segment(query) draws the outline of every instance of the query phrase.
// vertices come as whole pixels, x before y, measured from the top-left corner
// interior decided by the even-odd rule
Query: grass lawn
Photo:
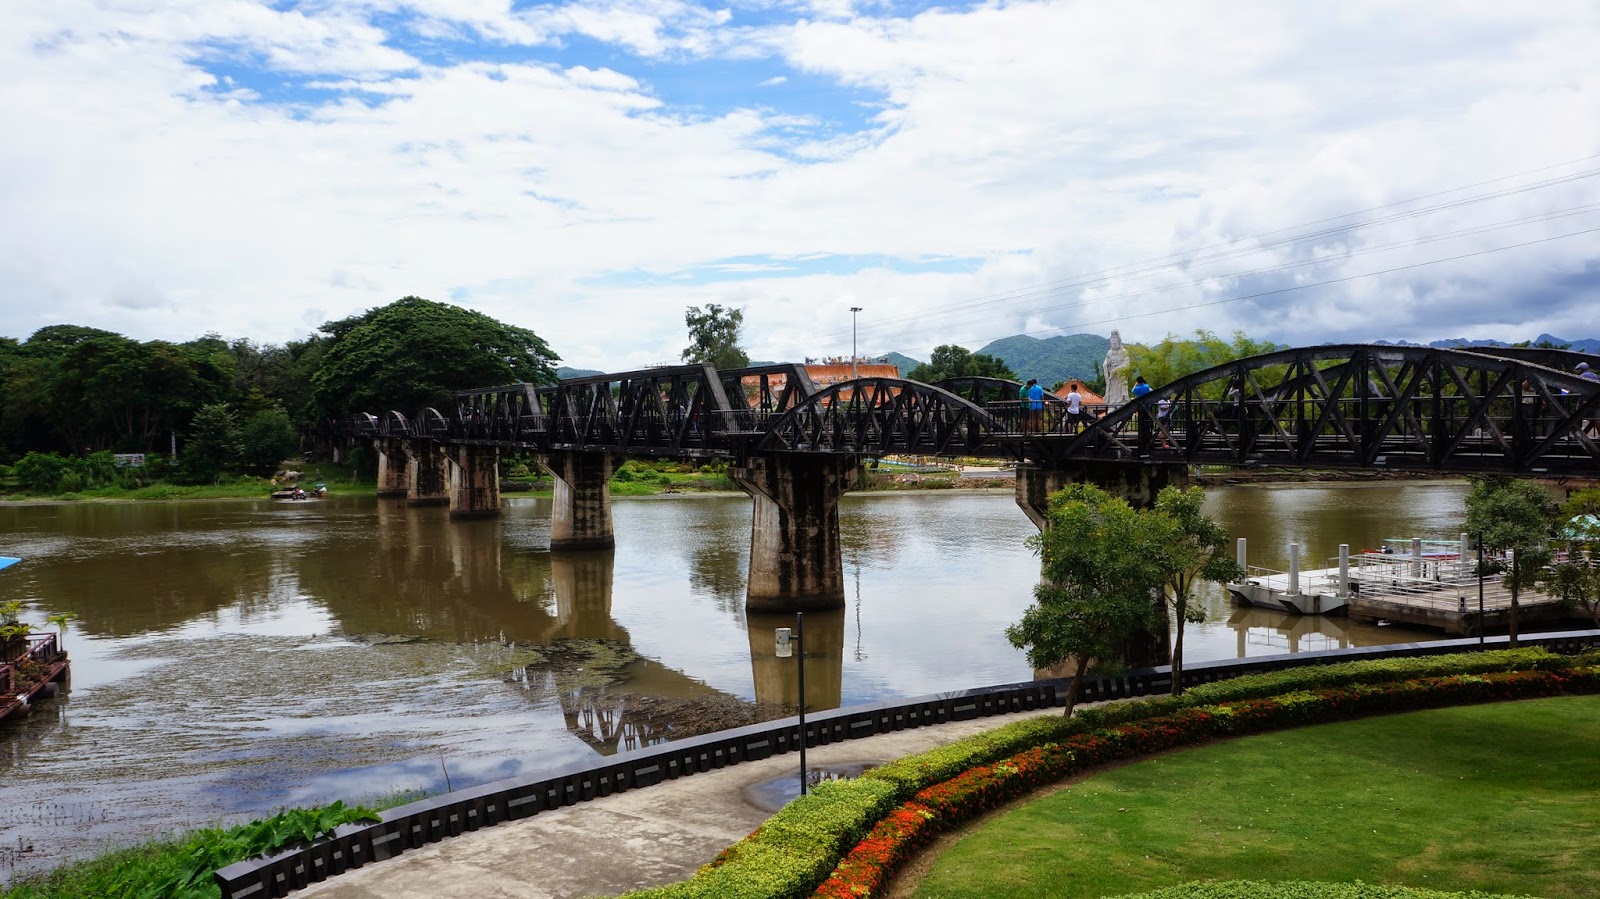
[[[1452,708],[1290,730],[1176,752],[1095,775],[981,824],[938,858],[914,893],[921,899],[1112,896],[1191,881],[1228,879],[1349,881],[1559,897],[1600,896],[1600,697],[1586,696]]]

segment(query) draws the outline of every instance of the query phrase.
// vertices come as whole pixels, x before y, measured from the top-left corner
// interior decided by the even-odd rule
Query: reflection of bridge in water
[[[459,644],[510,644],[513,660],[520,652],[534,657],[511,672],[511,680],[537,702],[549,701],[559,708],[567,730],[603,755],[794,713],[797,702],[795,665],[777,663],[770,616],[749,615],[754,700],[727,693],[632,649],[632,634],[612,616],[615,551],[551,553],[515,551],[497,529],[451,527],[437,510],[412,510],[379,504],[377,549],[362,570],[324,568],[312,561],[301,574],[301,587],[325,602],[348,635],[405,635]],[[812,710],[838,707],[842,691],[843,611],[808,614],[807,701]],[[381,585],[356,594],[339,586],[351,578]]]
[[[860,458],[896,454],[996,457],[1018,463],[1016,502],[1042,527],[1048,494],[1073,481],[1092,481],[1136,502],[1148,502],[1166,484],[1183,484],[1192,464],[1509,473],[1536,476],[1591,475],[1600,469],[1600,445],[1590,423],[1600,417],[1600,385],[1571,373],[1583,355],[1552,350],[1472,349],[1343,345],[1291,349],[1233,362],[1180,379],[1091,421],[1074,421],[1054,402],[1037,411],[1017,402],[1014,383],[970,378],[935,385],[871,377],[818,389],[799,366],[779,365],[720,372],[705,364],[464,391],[450,410],[363,416],[324,431],[328,441],[372,441],[380,458],[380,492],[419,503],[448,502],[457,517],[499,514],[497,455],[503,450],[532,454],[557,478],[550,543],[554,550],[613,546],[608,482],[616,465],[629,456],[727,462],[729,475],[755,502],[746,601],[752,609],[839,608],[844,599],[837,502],[856,479]]]

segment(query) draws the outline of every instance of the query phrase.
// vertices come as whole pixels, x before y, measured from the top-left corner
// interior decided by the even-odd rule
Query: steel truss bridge
[[[988,457],[1052,467],[1090,460],[1183,464],[1490,472],[1559,477],[1600,472],[1600,383],[1576,376],[1575,365],[1600,358],[1560,350],[1476,348],[1470,350],[1378,345],[1331,345],[1284,350],[1230,362],[1163,386],[1101,417],[1077,421],[1054,396],[1037,412],[1018,400],[1019,383],[993,379],[958,379],[930,385],[901,379],[865,378],[819,389],[798,364],[719,371],[706,363],[562,380],[552,385],[519,384],[457,392],[452,409],[362,416],[332,424],[335,434],[352,437],[400,437],[529,452],[575,452],[739,461],[760,454],[913,455]]]

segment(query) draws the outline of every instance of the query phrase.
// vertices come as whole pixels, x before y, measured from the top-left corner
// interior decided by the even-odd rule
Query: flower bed
[[[630,892],[625,899],[801,899],[810,895],[870,897],[897,864],[936,833],[1033,788],[1106,761],[1150,753],[1215,737],[1363,715],[1492,700],[1600,691],[1592,667],[1600,663],[1600,653],[1570,658],[1536,648],[1312,666],[1242,677],[1193,688],[1182,696],[1110,703],[1080,710],[1073,718],[1045,717],[1022,720],[869,770],[858,779],[823,783],[810,795],[792,801],[748,837],[730,847],[688,881]],[[921,825],[899,811],[913,811],[912,802],[934,814]],[[961,817],[952,810],[963,804],[975,808]]]
[[[1181,710],[1160,717],[1073,736],[1063,741],[1030,749],[994,764],[977,766],[953,778],[924,789],[877,824],[844,858],[813,895],[833,899],[869,899],[880,894],[895,868],[944,829],[948,830],[1035,788],[1108,761],[1146,755],[1211,739],[1361,716],[1472,703],[1600,692],[1600,668],[1498,672],[1444,676],[1381,684],[1361,684]]]

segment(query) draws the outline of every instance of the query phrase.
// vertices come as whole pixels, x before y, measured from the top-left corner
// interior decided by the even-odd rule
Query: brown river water
[[[739,496],[678,496],[615,501],[616,551],[554,556],[548,551],[549,500],[510,497],[499,520],[451,522],[446,511],[337,495],[325,501],[289,504],[266,501],[0,506],[0,553],[26,560],[0,575],[0,601],[23,599],[31,623],[69,609],[79,616],[64,639],[74,661],[71,692],[0,728],[0,882],[69,857],[179,829],[253,817],[282,807],[455,788],[571,763],[647,743],[792,714],[797,699],[793,661],[774,658],[772,633],[794,616],[747,614],[743,604],[751,503]],[[1039,564],[1024,542],[1034,529],[1007,492],[849,494],[841,510],[848,601],[844,611],[806,615],[808,699],[823,708],[1030,679],[1033,673],[1002,633],[1029,603]],[[1208,492],[1210,513],[1251,544],[1251,563],[1282,569],[1291,540],[1305,544],[1308,568],[1334,555],[1341,541],[1358,550],[1389,537],[1455,538],[1467,487],[1461,482],[1392,482],[1376,484],[1225,487]],[[1430,639],[1436,634],[1233,608],[1219,585],[1203,594],[1208,620],[1187,632],[1189,660]]]

